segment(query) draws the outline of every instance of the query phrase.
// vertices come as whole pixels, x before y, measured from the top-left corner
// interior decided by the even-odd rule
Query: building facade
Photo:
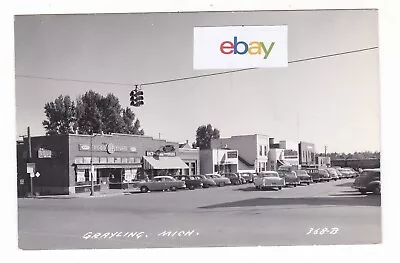
[[[231,172],[238,172],[238,150],[222,149],[206,149],[204,150],[200,150],[200,158],[201,166],[200,173],[203,174],[226,173]]]
[[[245,135],[233,136],[228,138],[212,139],[211,142],[211,149],[219,149],[226,148],[234,150],[238,150],[239,172],[250,170],[254,172],[259,172],[267,170],[268,161],[269,143],[269,136],[265,135],[256,134],[252,135]]]
[[[32,158],[30,162],[35,165],[35,172],[39,172],[41,176],[32,178],[34,191],[42,195],[51,194],[71,194],[90,190],[92,174],[96,192],[108,188],[111,183],[127,182],[142,178],[150,178],[157,175],[170,175],[190,173],[192,167],[185,164],[193,165],[194,170],[199,169],[199,151],[179,151],[179,143],[142,136],[121,134],[99,135],[94,136],[69,134],[69,135],[31,137],[31,148]],[[19,191],[30,191],[30,178],[27,172],[28,150],[27,137],[23,142],[17,144],[17,167]]]
[[[313,143],[305,142],[301,142],[298,144],[299,154],[299,164],[302,165],[315,165],[316,163],[316,158],[315,146]]]
[[[278,142],[280,143],[275,143],[273,138],[270,138],[270,146],[268,166],[268,170],[276,170],[280,167],[278,166],[287,165],[299,167],[299,160],[298,143],[288,141],[284,140]]]

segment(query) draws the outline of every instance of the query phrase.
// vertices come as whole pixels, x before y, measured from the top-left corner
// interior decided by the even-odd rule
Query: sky
[[[91,89],[102,94],[113,93],[118,97],[123,108],[129,106],[129,93],[132,87],[124,86],[25,78],[17,75],[27,75],[54,78],[137,84],[217,72],[209,70],[193,70],[193,26],[263,25],[288,25],[288,61],[378,46],[378,13],[374,10],[330,10],[326,11],[288,11],[169,13],[16,16],[15,22],[16,110],[17,137],[26,134],[26,128],[30,125],[32,135],[43,135],[44,104],[61,95],[70,95],[73,99]],[[304,62],[291,64],[286,68],[267,68],[197,79],[147,86],[143,88],[145,100],[145,106],[132,109],[139,119],[146,135],[178,142],[194,141],[197,127],[209,123],[220,130],[222,137],[246,134],[265,134],[280,140],[314,142],[318,152],[323,152],[326,145],[328,152],[380,151],[379,49],[368,51]]]

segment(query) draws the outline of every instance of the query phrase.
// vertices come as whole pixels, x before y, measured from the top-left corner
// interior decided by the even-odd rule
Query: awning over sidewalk
[[[134,169],[139,168],[142,166],[139,164],[93,164],[94,168],[97,169],[113,169],[117,168],[124,169]],[[77,164],[76,167],[79,170],[90,169],[92,165],[88,164]]]
[[[156,170],[169,169],[188,169],[189,167],[183,162],[181,158],[177,157],[159,157],[155,158],[151,156],[144,156],[144,169],[152,169]]]

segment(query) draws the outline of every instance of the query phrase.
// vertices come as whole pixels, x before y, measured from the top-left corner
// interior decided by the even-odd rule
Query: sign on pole
[[[35,174],[36,177],[39,177],[40,175],[39,171],[38,173],[37,171]]]
[[[33,178],[35,176],[33,172],[31,174],[30,172],[30,177]]]
[[[27,163],[27,173],[29,174],[34,173],[35,167],[35,163]]]

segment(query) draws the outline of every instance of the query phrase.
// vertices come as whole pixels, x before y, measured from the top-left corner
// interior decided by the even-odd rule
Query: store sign
[[[298,152],[294,150],[289,149],[285,149],[287,150],[284,150],[284,157],[287,158],[298,158]]]
[[[237,151],[231,151],[227,152],[227,158],[237,158],[238,156]]]
[[[176,152],[167,152],[151,151],[146,151],[146,156],[154,156],[165,157],[169,156],[167,157],[172,157],[176,156]]]
[[[35,169],[35,163],[27,163],[27,173],[29,174],[33,174]]]
[[[46,158],[50,158],[54,157],[52,151],[47,149],[41,148],[39,148],[38,151],[38,157],[39,159]]]
[[[111,143],[107,144],[95,145],[93,145],[92,150],[98,152],[107,152],[110,154],[114,153],[115,152],[137,152],[137,151],[136,147],[132,146],[117,146]],[[80,151],[90,151],[90,145],[84,144],[79,144],[78,146]]]

